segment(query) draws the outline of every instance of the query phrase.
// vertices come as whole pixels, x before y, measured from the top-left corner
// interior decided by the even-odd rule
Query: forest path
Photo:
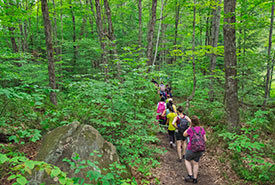
[[[170,148],[168,136],[168,133],[160,133],[156,136],[160,139],[159,147],[166,148],[167,152],[160,156],[160,161],[161,163],[159,167],[151,170],[153,176],[159,179],[161,185],[175,185],[194,184],[192,183],[185,183],[184,178],[187,174],[185,164],[183,159],[182,163],[178,162],[178,157],[176,147]],[[214,158],[209,155],[211,153],[205,152],[203,156],[200,160],[200,165],[199,169],[198,182],[199,185],[203,185],[226,184],[221,182],[222,180],[219,174],[219,170],[216,167],[214,161],[211,160]]]
[[[165,130],[165,133],[158,133],[157,136],[160,141],[158,147],[165,148],[166,152],[160,156],[160,163],[161,163],[159,167],[151,170],[153,176],[160,180],[160,184],[165,185],[175,185],[194,184],[192,183],[188,183],[184,181],[184,177],[187,173],[184,160],[180,163],[178,160],[178,156],[176,147],[170,148],[168,134]],[[198,184],[201,185],[222,185],[229,184],[222,173],[220,169],[220,165],[222,165],[218,160],[216,156],[218,147],[208,147],[201,158],[199,163]],[[208,140],[211,136],[211,130],[205,127]],[[182,101],[178,98],[174,100],[176,104]],[[157,122],[154,124],[158,124]]]

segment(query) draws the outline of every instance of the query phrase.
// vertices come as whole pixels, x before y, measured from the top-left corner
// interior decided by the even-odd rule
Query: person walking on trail
[[[157,114],[156,118],[159,122],[160,126],[164,126],[166,122],[166,114],[165,116],[166,105],[164,97],[161,97],[161,99],[159,103],[158,101],[157,110]]]
[[[166,100],[167,98],[165,90],[165,85],[163,83],[162,81],[159,87],[160,87],[160,96],[163,96]]]
[[[179,159],[179,162],[182,162],[182,158],[183,160],[185,158],[185,154],[187,145],[186,141],[186,137],[183,136],[183,133],[188,129],[190,124],[191,124],[191,121],[189,117],[183,113],[183,108],[180,106],[178,109],[178,116],[176,117],[175,118],[172,124],[176,128],[175,135],[176,137],[177,151]]]
[[[173,121],[177,115],[177,112],[176,114],[172,106],[171,107],[171,103],[168,108],[169,110],[169,114],[167,115],[167,119],[166,123],[168,126],[168,133],[169,137],[170,145],[171,148],[175,147],[175,132],[176,128],[174,127],[172,123],[173,123]]]
[[[165,89],[167,96],[169,95],[172,99],[172,88],[168,86],[170,85],[167,84]]]
[[[189,128],[184,132],[184,136],[186,137],[190,136],[190,140],[188,144],[185,156],[185,163],[188,174],[189,175],[185,177],[185,181],[188,182],[198,183],[197,177],[199,168],[199,161],[205,150],[206,134],[204,128],[199,126],[199,120],[197,116],[192,116],[191,119],[191,124]]]
[[[177,112],[176,104],[175,106],[173,103],[173,101],[171,97],[169,100],[168,98],[168,102],[166,99],[166,107],[167,107],[165,111],[166,116],[166,118],[169,113],[170,113],[169,108],[171,106],[176,114]]]

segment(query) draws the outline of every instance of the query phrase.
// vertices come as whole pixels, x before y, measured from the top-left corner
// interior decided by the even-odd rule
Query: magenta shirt
[[[189,134],[189,140],[190,138],[187,148],[189,150],[191,150],[191,141],[194,134],[192,129],[190,127],[187,131],[188,136]],[[199,131],[201,127],[202,129],[202,131],[201,132],[203,136],[205,135],[205,131],[203,127],[195,126],[197,127],[193,127],[198,134]]]

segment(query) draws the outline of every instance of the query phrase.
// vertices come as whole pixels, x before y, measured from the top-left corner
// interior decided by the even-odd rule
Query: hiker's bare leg
[[[182,159],[182,149],[181,148],[182,144],[181,140],[177,140],[176,143],[177,141],[177,150],[179,158],[180,159]]]
[[[193,175],[192,170],[192,165],[190,161],[185,160],[186,170],[187,168],[188,175]]]
[[[184,141],[182,141],[183,155],[185,155],[186,151],[187,144],[185,139]]]
[[[193,174],[195,179],[196,179],[198,174],[199,164],[198,162],[192,160],[191,163],[192,161],[193,169],[193,173],[195,174]]]

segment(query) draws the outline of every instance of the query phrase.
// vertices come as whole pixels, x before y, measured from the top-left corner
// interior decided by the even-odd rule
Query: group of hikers
[[[172,96],[172,88],[168,85],[164,85],[162,81],[159,85],[154,79],[152,81],[158,89],[158,93],[160,96],[160,101],[157,106],[157,114],[156,118],[159,122],[160,126],[166,128],[168,131],[170,146],[172,148],[177,147],[178,159],[179,162],[185,161],[186,168],[188,173],[184,178],[186,182],[198,183],[198,177],[199,161],[205,150],[206,134],[204,128],[200,126],[200,122],[198,117],[194,115],[190,119],[183,111],[183,109],[180,105],[177,109],[173,101]]]

